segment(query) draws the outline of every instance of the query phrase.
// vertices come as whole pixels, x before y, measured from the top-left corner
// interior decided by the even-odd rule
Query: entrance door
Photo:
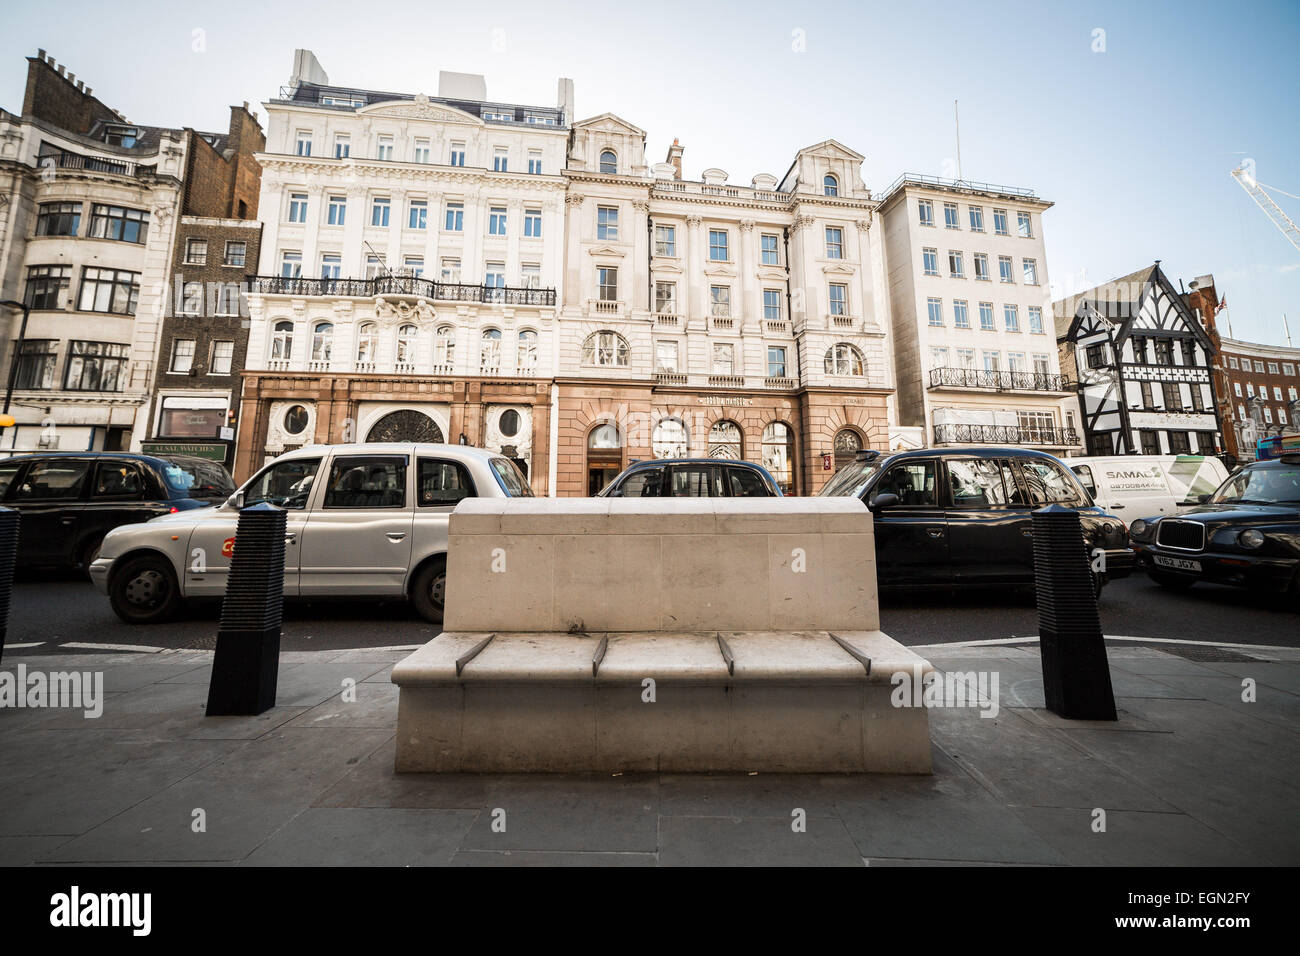
[[[589,434],[587,444],[587,487],[589,496],[594,496],[616,477],[622,468],[623,453],[621,433],[613,423],[605,423],[594,428]]]

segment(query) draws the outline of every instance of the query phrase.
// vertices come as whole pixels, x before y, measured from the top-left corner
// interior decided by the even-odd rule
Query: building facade
[[[883,447],[888,439],[887,399],[893,387],[887,350],[882,254],[873,223],[876,204],[861,178],[861,155],[832,140],[799,151],[783,178],[759,173],[748,186],[730,184],[725,170],[706,168],[698,181],[682,177],[683,148],[675,141],[663,163],[647,163],[644,132],[617,116],[606,114],[574,124],[565,176],[568,180],[565,273],[559,327],[557,493],[565,495],[593,494],[632,460],[669,457],[741,458],[764,464],[787,494],[813,494],[857,448]]]
[[[1057,454],[1071,453],[1081,445],[1071,382],[1060,366],[1052,329],[1042,214],[1052,204],[1023,189],[905,174],[881,197],[880,206],[893,326],[893,357],[897,383],[897,419],[901,425],[922,427],[925,443],[938,447],[955,444],[1029,445]]]
[[[268,458],[307,442],[390,440],[458,441],[500,451],[521,465],[538,495],[549,492],[557,295],[563,256],[565,162],[573,84],[562,79],[556,108],[488,102],[482,77],[442,73],[438,96],[386,93],[332,85],[310,51],[297,51],[291,85],[267,104],[268,126],[259,206],[263,227],[258,274],[250,279],[250,327],[240,415],[236,479],[246,477]]]
[[[253,156],[265,147],[265,136],[247,104],[231,108],[230,130],[222,139],[186,131],[191,138],[181,217],[177,226],[157,355],[157,367],[144,450],[196,455],[233,465],[235,424],[242,372],[247,354],[248,316],[244,278],[260,255],[261,224],[257,220],[261,168]]]
[[[1160,269],[1159,263],[1053,304],[1061,366],[1076,369],[1079,407],[1085,430],[1089,455],[1123,455],[1218,454],[1223,446],[1212,369],[1215,347],[1203,324]]]
[[[1216,357],[1216,368],[1226,383],[1225,405],[1229,411],[1222,421],[1226,448],[1241,461],[1255,460],[1256,444],[1260,439],[1276,434],[1296,434],[1300,427],[1296,417],[1300,414],[1300,348],[1266,345],[1225,338],[1221,340],[1221,351]]]
[[[5,309],[0,371],[7,382],[11,362],[17,363],[11,412],[17,423],[0,438],[3,451],[118,449],[137,447],[144,432],[168,268],[178,219],[190,141],[185,131],[135,125],[97,99],[84,84],[42,51],[30,59],[22,115],[0,111],[0,299],[23,301],[31,311],[22,346],[20,312]]]

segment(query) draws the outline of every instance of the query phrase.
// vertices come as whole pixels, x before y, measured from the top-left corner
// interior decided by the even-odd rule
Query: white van
[[[1197,504],[1199,496],[1213,493],[1229,475],[1221,459],[1204,456],[1181,455],[1177,456],[1126,456],[1069,458],[1065,460],[1100,507],[1129,523],[1136,518],[1173,514]]]

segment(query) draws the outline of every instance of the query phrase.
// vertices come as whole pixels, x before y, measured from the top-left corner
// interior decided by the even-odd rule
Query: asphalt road
[[[1108,635],[1185,641],[1300,646],[1300,611],[1284,602],[1232,589],[1202,585],[1185,592],[1168,592],[1139,574],[1110,584],[1102,594],[1101,611],[1103,630]],[[20,653],[85,652],[86,648],[66,645],[123,645],[146,648],[214,648],[220,604],[212,602],[189,608],[182,618],[163,625],[133,626],[121,623],[87,581],[73,575],[45,576],[27,575],[15,585],[8,628],[6,656]],[[998,640],[1037,635],[1037,611],[1029,590],[992,589],[975,593],[886,594],[882,599],[882,630],[906,645]],[[405,603],[313,602],[287,601],[281,648],[288,650],[319,650],[423,644],[437,634],[439,629],[420,620]]]

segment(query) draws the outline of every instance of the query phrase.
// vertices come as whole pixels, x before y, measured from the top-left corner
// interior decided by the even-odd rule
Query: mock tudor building
[[[29,60],[22,115],[0,111],[0,299],[22,301],[30,308],[30,319],[20,347],[20,312],[6,309],[2,318],[0,373],[7,381],[11,362],[17,361],[12,413],[17,423],[0,438],[3,451],[121,449],[138,448],[145,426],[167,272],[181,203],[190,139],[186,131],[133,124],[93,95],[93,91],[42,50]]]
[[[1079,403],[1090,455],[1154,454],[1216,454],[1223,448],[1212,373],[1214,345],[1203,324],[1160,269],[1159,261],[1130,274],[1053,304],[1062,367],[1073,367],[1077,374]]]
[[[1069,375],[1062,373],[1053,334],[1041,214],[1053,205],[1026,189],[905,174],[879,200],[892,314],[897,417],[899,425],[923,427],[924,441],[935,447],[957,444],[1026,445],[1062,455],[1076,450],[1082,443]]]
[[[483,77],[442,72],[437,95],[383,92],[333,85],[310,51],[299,50],[289,86],[270,102],[258,214],[264,223],[258,274],[250,279],[248,352],[243,386],[235,476],[241,480],[271,457],[304,443],[379,440],[457,441],[499,451],[518,462],[539,495],[549,492],[557,295],[563,260],[565,162],[572,108],[572,81],[560,80],[557,106],[537,107],[488,101]]]
[[[683,177],[683,148],[675,140],[663,163],[647,163],[644,132],[616,115],[605,114],[574,124],[569,149],[565,272],[559,326],[557,492],[562,495],[593,494],[632,460],[683,456],[762,462],[787,494],[813,494],[860,447],[885,447],[888,440],[887,400],[893,384],[887,355],[882,254],[873,223],[876,204],[861,178],[862,156],[832,139],[799,151],[784,176],[756,174],[748,185],[733,184],[723,169],[706,168],[697,180]]]

